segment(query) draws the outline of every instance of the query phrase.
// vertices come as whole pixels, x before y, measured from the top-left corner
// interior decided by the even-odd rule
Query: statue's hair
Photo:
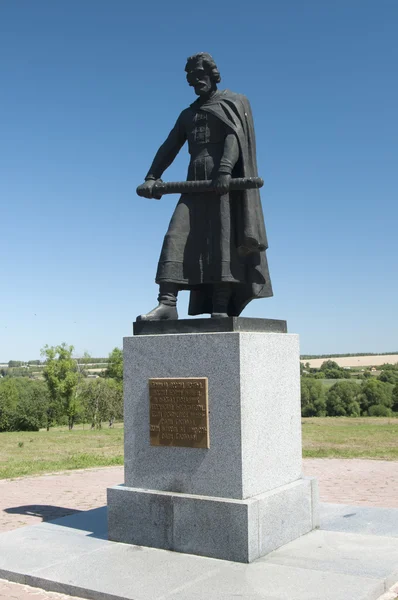
[[[201,52],[188,57],[185,69],[186,72],[188,72],[188,66],[193,63],[200,61],[209,69],[211,78],[214,83],[218,83],[221,81],[221,77],[219,71],[215,62],[211,55],[209,53]]]

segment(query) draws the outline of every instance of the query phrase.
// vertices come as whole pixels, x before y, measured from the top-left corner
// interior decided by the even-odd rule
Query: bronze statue
[[[163,243],[156,276],[159,287],[158,306],[147,314],[139,316],[137,320],[178,319],[176,306],[178,291],[190,290],[189,315],[208,313],[213,317],[237,316],[252,299],[273,296],[265,251],[268,246],[258,186],[254,128],[250,104],[245,96],[226,90],[221,91],[216,88],[222,78],[213,59],[208,53],[200,53],[188,58],[185,69],[188,82],[199,98],[181,113],[174,127],[156,155],[143,184],[137,188],[137,194],[147,198],[159,198],[168,186],[159,181],[163,173],[173,161],[187,139],[190,158],[187,179],[183,192],[173,214]]]

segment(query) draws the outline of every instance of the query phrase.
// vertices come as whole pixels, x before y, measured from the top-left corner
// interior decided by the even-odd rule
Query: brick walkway
[[[305,475],[317,477],[319,484],[321,501],[326,502],[389,508],[398,508],[398,461],[387,461],[352,459],[304,459],[304,471]]]
[[[107,467],[94,469],[70,471],[61,473],[4,480],[0,480],[0,532],[59,518],[78,511],[83,511],[106,505],[106,488],[124,481],[123,467]]]
[[[122,467],[110,467],[7,480],[0,480],[0,532],[61,517],[76,511],[82,511],[106,505],[106,488],[115,484],[122,483],[124,479]],[[398,508],[398,462],[351,459],[352,460],[328,459],[305,459],[304,464],[304,475],[318,477],[321,501],[348,504]],[[0,580],[0,600],[10,599],[17,600],[75,600],[70,597]]]
[[[35,588],[25,585],[18,584],[0,579],[0,600],[81,600],[81,598],[73,597],[53,592],[47,592],[38,588]]]

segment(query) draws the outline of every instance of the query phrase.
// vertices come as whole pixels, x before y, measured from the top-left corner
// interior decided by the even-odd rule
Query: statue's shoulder
[[[252,113],[250,103],[247,97],[243,94],[237,93],[230,90],[223,90],[222,96],[220,97],[224,98],[225,102],[229,103],[233,103],[237,110],[242,113],[246,115]]]
[[[249,102],[248,98],[244,95],[239,93],[234,92],[230,90],[227,89],[222,91],[220,97],[225,99],[226,100],[237,102],[240,102],[244,104]]]
[[[192,108],[193,107],[189,106],[188,107],[182,110],[178,118],[178,120],[185,120],[192,112]]]

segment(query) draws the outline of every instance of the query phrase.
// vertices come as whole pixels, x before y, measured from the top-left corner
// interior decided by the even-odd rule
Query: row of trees
[[[0,377],[24,377],[37,378],[41,376],[43,369],[45,365],[45,361],[33,360],[27,362],[11,360],[6,364],[0,365]],[[78,365],[88,368],[107,368],[108,358],[93,358],[87,355],[75,359]]]
[[[354,370],[341,367],[335,362],[331,360],[323,362],[320,368],[312,368],[308,362],[304,364],[300,363],[301,376],[311,377],[318,379],[350,379],[354,377],[357,379],[366,379],[375,376],[370,367],[363,369],[358,373],[358,369]],[[394,384],[398,383],[398,365],[386,363],[378,367],[378,372],[377,379],[382,382]]]
[[[123,418],[123,398],[122,389],[123,367],[122,351],[116,347],[109,356],[108,365],[102,377],[95,379],[89,379],[81,363],[73,357],[73,346],[62,344],[55,347],[46,346],[42,351],[44,366],[42,373],[44,380],[33,380],[21,377],[6,377],[0,380],[0,431],[28,430],[32,431],[57,425],[67,424],[71,430],[76,422],[89,422],[93,428],[100,428],[104,421],[112,422]]]
[[[376,356],[385,356],[396,355],[398,362],[398,352],[380,352],[376,353],[369,352],[363,353],[347,353],[343,354],[313,355],[302,355],[300,360],[316,359],[327,358],[350,357]]]
[[[98,379],[88,379],[85,365],[90,363],[90,357],[78,360],[73,357],[73,346],[62,344],[54,347],[45,346],[42,351],[43,363],[42,380],[6,376],[0,380],[0,431],[36,430],[66,423],[71,430],[77,422],[87,422],[94,428],[100,428],[104,421],[112,422],[123,418],[123,396],[122,392],[123,366],[122,350],[115,348],[109,355],[106,369]],[[384,365],[377,378],[370,375],[360,381],[352,379],[349,371],[341,368],[334,361],[328,360],[318,369],[311,369],[309,364],[302,366],[301,391],[302,416],[306,417],[319,416],[388,416],[398,412],[398,365]],[[321,380],[326,378],[338,380],[328,390]]]
[[[11,360],[5,365],[9,368],[25,367],[26,368],[32,366],[40,366],[45,364],[45,362],[38,359],[37,360],[21,361]],[[97,358],[99,357],[94,358],[88,355],[84,355],[86,356],[76,359],[79,363],[84,364],[106,363],[108,360],[108,358]]]
[[[303,376],[301,380],[301,402],[302,416],[306,417],[319,416],[392,416],[393,412],[398,412],[398,383],[394,385],[372,378],[364,381],[360,384],[356,381],[338,381],[327,390],[321,381],[314,378]]]
[[[300,363],[301,375],[305,375],[309,377],[313,377],[317,379],[350,379],[351,377],[349,370],[340,367],[335,361],[329,360],[324,362],[319,369],[315,368],[311,368],[309,363],[304,364]]]

